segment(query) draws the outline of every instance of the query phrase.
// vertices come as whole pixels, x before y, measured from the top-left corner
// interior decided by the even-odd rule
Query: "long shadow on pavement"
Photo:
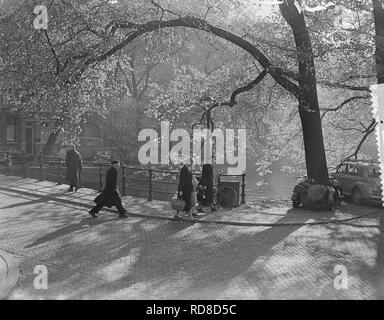
[[[38,239],[32,243],[28,245],[25,246],[25,248],[31,248],[38,245],[51,241],[52,241],[60,237],[70,235],[70,234],[80,230],[84,230],[84,227],[87,226],[92,227],[100,225],[116,220],[116,217],[112,219],[95,219],[91,217],[88,217],[83,219],[79,222],[78,223],[69,225],[59,229],[52,233],[46,235]]]
[[[71,265],[75,262],[77,268],[105,278],[105,284],[96,284],[91,288],[86,288],[81,292],[75,289],[72,298],[77,299],[86,296],[95,296],[97,292],[105,292],[111,294],[132,287],[137,284],[144,286],[144,291],[168,298],[182,299],[195,298],[204,298],[213,299],[235,283],[240,275],[246,283],[238,283],[239,289],[244,290],[257,286],[263,279],[262,268],[258,264],[256,271],[252,270],[252,276],[247,276],[256,262],[268,256],[273,248],[303,226],[299,225],[267,228],[255,227],[240,227],[182,222],[168,222],[143,219],[129,219],[97,229],[97,237],[93,242],[92,234],[83,229],[83,224],[99,227],[103,224],[117,219],[95,219],[87,218],[75,224],[68,225],[38,239],[25,248],[29,248],[52,241],[61,243],[61,237],[65,238],[65,246],[59,245],[55,254],[64,266]],[[50,281],[59,283],[67,281],[66,276],[62,271],[54,270],[50,273]],[[319,218],[320,213],[305,213],[305,220],[314,219],[319,222],[330,219],[331,214],[325,214]],[[84,242],[71,239],[71,235],[82,229]],[[275,223],[279,224],[292,221],[288,214]],[[112,280],[102,271],[108,266],[113,274]],[[378,261],[384,260],[384,239],[383,242],[381,255]],[[270,297],[268,291],[260,297]],[[125,265],[120,261],[130,261]],[[319,236],[313,235],[314,241]],[[42,198],[47,197],[35,195]],[[383,268],[384,263],[380,262]]]
[[[29,192],[25,191],[18,190],[0,187],[0,192],[3,190],[12,192],[27,196],[32,196],[36,198],[40,198],[41,200],[39,201],[44,202],[53,201],[62,204],[70,204],[74,205],[79,206],[89,207],[89,204],[78,203],[80,202],[78,201],[74,201],[69,198],[59,198],[68,194],[64,192],[56,193],[49,193],[45,195],[43,195],[32,193],[29,189]],[[76,198],[73,199],[76,200]]]
[[[23,202],[2,207],[0,209],[10,209],[18,207],[26,206],[31,205],[42,203],[46,203],[48,201],[53,199],[48,199],[52,197],[54,198],[57,197],[62,196],[62,193],[52,193],[47,196],[48,197],[38,195],[34,196],[40,198],[40,199]]]
[[[214,298],[224,291],[237,276],[244,275],[259,257],[267,256],[272,248],[294,232],[301,228],[301,226],[272,227],[265,230],[243,227],[237,230],[233,227],[229,230],[233,235],[225,235],[228,231],[225,226],[199,225],[193,225],[182,222],[169,222],[150,231],[146,231],[140,226],[146,223],[141,221],[132,228],[139,232],[139,237],[117,247],[114,253],[107,253],[109,262],[113,265],[113,261],[118,261],[122,258],[128,256],[136,249],[140,249],[139,255],[134,259],[134,263],[130,268],[129,274],[122,273],[122,277],[116,276],[116,280],[95,287],[72,298],[77,299],[100,291],[113,293],[130,287],[138,283],[146,285],[146,293],[161,295],[165,294],[167,298],[181,299],[196,298]],[[277,221],[283,223],[289,221],[289,215]],[[101,252],[105,251],[102,245],[92,249]],[[251,280],[250,286],[255,285],[258,281],[257,277]],[[98,262],[94,260],[93,269],[98,270]],[[86,252],[88,248],[81,248]],[[183,234],[182,230],[189,231]],[[312,216],[308,215],[308,220]]]

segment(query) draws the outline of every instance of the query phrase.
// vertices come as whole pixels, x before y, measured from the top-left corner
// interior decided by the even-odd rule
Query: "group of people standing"
[[[213,199],[213,169],[211,164],[203,164],[201,177],[197,180],[193,175],[190,169],[192,167],[188,164],[184,164],[180,171],[179,178],[177,197],[185,202],[185,206],[183,210],[190,219],[194,216],[205,213],[202,207],[210,207],[211,212],[216,210]],[[177,211],[175,218],[181,218],[180,211]]]

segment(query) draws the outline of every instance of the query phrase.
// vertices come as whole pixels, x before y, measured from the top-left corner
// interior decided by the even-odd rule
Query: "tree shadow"
[[[33,198],[34,197],[40,198],[41,199],[32,200],[25,202],[18,203],[2,207],[0,209],[10,209],[25,206],[37,204],[42,203],[46,203],[47,201],[54,200],[49,198],[53,197],[54,198],[59,196],[63,194],[59,193],[53,193],[48,196],[33,195]],[[32,196],[32,194],[30,194],[31,196]]]
[[[371,299],[377,295],[378,275],[384,267],[383,262],[378,262],[383,259],[375,255],[384,255],[384,239],[380,239],[379,231],[380,225],[380,218],[383,214],[383,210],[374,210],[376,206],[362,206],[352,205],[352,208],[358,210],[369,210],[365,213],[352,212],[352,216],[357,219],[350,221],[334,223],[323,225],[326,229],[327,241],[331,244],[327,247],[320,243],[318,244],[318,248],[325,248],[328,258],[328,264],[333,267],[328,271],[332,274],[335,271],[331,269],[338,265],[346,266],[350,283],[348,289],[338,293],[344,298],[351,299],[359,299],[366,298]],[[381,278],[384,279],[382,274]]]
[[[121,261],[132,261],[132,265],[127,265],[127,269],[120,277],[117,269],[112,280],[107,278],[104,284],[96,284],[85,292],[72,294],[74,298],[81,298],[86,294],[102,291],[116,292],[134,286],[137,282],[146,284],[144,290],[150,293],[164,292],[164,288],[168,289],[167,296],[176,299],[200,298],[202,294],[207,294],[207,287],[219,288],[217,292],[225,290],[239,276],[249,272],[255,261],[269,255],[272,249],[293,233],[300,229],[301,225],[276,226],[280,224],[292,222],[291,215],[295,214],[300,222],[305,222],[310,219],[319,222],[334,218],[335,212],[311,212],[303,209],[297,210],[291,209],[272,227],[232,227],[220,225],[193,223],[186,221],[170,222],[133,219],[121,220],[115,219],[98,219],[86,218],[75,224],[68,225],[38,239],[24,248],[29,248],[53,241],[65,236],[65,245],[59,247],[56,255],[64,260],[62,265],[71,265],[73,260],[80,269],[102,274],[105,267],[117,265]],[[83,225],[98,226],[108,222],[116,222],[96,231],[101,240],[71,243],[71,235],[83,229],[82,239],[88,240],[92,239]],[[259,281],[263,280],[258,268],[250,277],[249,282],[256,286]],[[53,270],[52,281],[66,281],[65,274],[58,270]],[[379,259],[381,267],[377,270],[384,269],[384,240],[382,240],[381,251]],[[33,195],[42,199],[34,201],[44,202],[44,198],[50,201],[57,201],[49,196]],[[331,234],[331,240],[342,240],[336,232]],[[352,215],[358,215],[360,211],[358,207],[353,207]],[[350,208],[341,208],[341,213],[351,214]],[[315,244],[319,237],[314,235],[312,240]],[[33,193],[23,192],[31,197]],[[333,261],[337,262],[339,257],[334,257]],[[361,233],[356,236],[364,237]],[[350,223],[338,223],[347,225]],[[367,227],[361,224],[361,228]],[[64,195],[61,193],[54,196]]]
[[[59,229],[52,233],[45,235],[37,240],[30,244],[25,246],[26,249],[29,248],[51,241],[63,236],[66,236],[80,230],[83,230],[85,226],[93,227],[96,226],[109,222],[116,219],[117,218],[111,219],[96,219],[89,216],[89,217],[83,219],[79,222],[75,224],[69,225]]]
[[[40,198],[40,200],[36,200],[36,204],[37,203],[41,202],[42,203],[50,201],[60,203],[60,205],[72,205],[85,207],[89,207],[89,204],[85,203],[81,203],[67,198],[60,198],[67,195],[63,192],[48,193],[44,195],[34,193],[25,191],[12,189],[4,188],[0,187],[0,191],[3,190],[8,191],[12,191],[13,193],[17,193],[24,196],[27,196],[35,198]],[[73,200],[76,200],[75,196]],[[24,205],[28,205],[26,204],[21,204]]]
[[[200,298],[203,291],[208,287],[225,289],[236,277],[245,273],[252,266],[256,259],[268,255],[269,251],[287,237],[302,227],[298,225],[288,226],[278,226],[269,228],[242,227],[235,231],[236,227],[230,227],[235,235],[226,239],[227,226],[197,224],[193,225],[187,222],[169,222],[150,231],[145,231],[141,222],[133,225],[132,230],[139,234],[137,238],[122,244],[107,257],[109,262],[119,261],[139,249],[139,253],[130,267],[131,272],[120,277],[116,275],[116,280],[108,281],[104,284],[93,287],[88,293],[109,290],[115,292],[131,287],[136,283],[147,283],[146,294],[154,294],[169,286],[174,282],[181,281],[174,290],[168,292],[170,298],[179,299]],[[289,217],[287,216],[276,222],[279,224],[289,222]],[[191,238],[190,232],[198,235],[198,240]],[[83,297],[84,293],[72,297],[76,299]],[[96,250],[104,251],[103,246],[99,246]],[[193,228],[186,233],[182,231],[189,228]],[[307,219],[312,219],[309,213]],[[318,212],[311,215],[318,216]],[[86,247],[81,249],[87,251]],[[243,228],[248,229],[244,232]]]

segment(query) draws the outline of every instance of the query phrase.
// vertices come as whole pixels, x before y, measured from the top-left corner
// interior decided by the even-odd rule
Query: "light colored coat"
[[[197,201],[197,189],[198,183],[195,177],[192,178],[193,190],[191,194],[191,204],[193,208],[196,205]]]

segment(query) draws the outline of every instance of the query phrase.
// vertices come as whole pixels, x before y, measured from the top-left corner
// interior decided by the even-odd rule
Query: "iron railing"
[[[147,198],[149,202],[155,198],[160,200],[169,199],[177,192],[177,183],[179,172],[170,170],[162,170],[151,168],[122,165],[119,174],[119,188],[122,196],[131,195]],[[17,175],[23,178],[31,177],[41,181],[45,180],[57,182],[59,184],[63,184],[65,180],[65,158],[46,156],[41,153],[37,155],[33,154],[10,152],[5,152],[5,165],[6,175]],[[110,164],[99,162],[93,162],[83,161],[83,169],[81,175],[81,186],[93,188],[102,191],[104,183],[104,179],[106,171]],[[229,175],[219,174],[219,177],[241,177],[241,204],[245,204],[245,179],[246,175]],[[201,174],[193,171],[193,175],[200,176]]]

